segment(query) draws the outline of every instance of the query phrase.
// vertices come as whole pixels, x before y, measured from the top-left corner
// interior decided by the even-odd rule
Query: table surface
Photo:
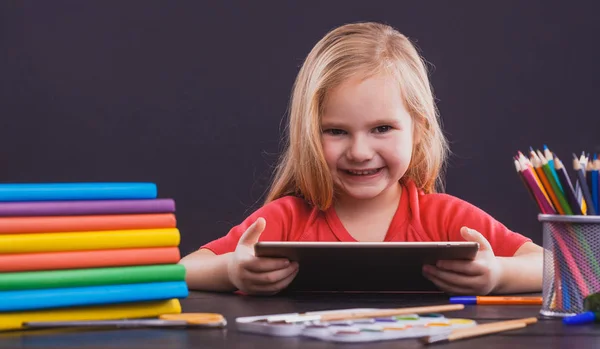
[[[224,314],[228,321],[226,329],[155,329],[51,330],[19,331],[0,334],[0,348],[203,348],[297,348],[310,348],[359,347],[355,344],[333,343],[301,337],[278,337],[238,332],[235,323],[236,317],[349,308],[397,308],[402,307],[447,304],[447,296],[436,294],[422,295],[390,294],[332,294],[255,297],[215,293],[191,292],[188,298],[182,300],[183,312],[212,312]],[[540,307],[519,305],[503,306],[480,305],[467,306],[464,310],[446,313],[448,317],[470,318],[481,323],[534,316],[539,318],[538,322],[523,329],[429,346],[433,348],[508,348],[512,349],[527,348],[600,348],[600,325],[566,326],[558,319],[542,318],[539,313]],[[423,348],[428,347],[413,338],[360,344],[372,348]]]

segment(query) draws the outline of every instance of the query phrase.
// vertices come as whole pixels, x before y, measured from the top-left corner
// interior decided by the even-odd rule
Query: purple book
[[[76,215],[126,214],[161,213],[169,213],[175,211],[175,203],[173,199],[137,199],[135,200],[97,200],[75,201],[56,201],[34,202],[0,202],[0,216],[53,216]]]

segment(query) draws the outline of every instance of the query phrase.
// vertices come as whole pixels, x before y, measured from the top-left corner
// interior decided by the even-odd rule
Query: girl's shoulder
[[[291,195],[287,195],[277,199],[263,205],[259,210],[264,214],[268,213],[273,214],[281,215],[282,214],[287,215],[291,215],[290,214],[295,216],[300,215],[310,214],[314,208],[305,201],[305,200],[299,197]]]
[[[427,212],[448,213],[454,214],[461,213],[475,213],[480,214],[484,213],[480,208],[465,200],[453,195],[445,193],[425,193],[421,190],[417,188],[413,182],[408,182],[407,185],[411,202],[411,206],[418,206],[420,212]]]

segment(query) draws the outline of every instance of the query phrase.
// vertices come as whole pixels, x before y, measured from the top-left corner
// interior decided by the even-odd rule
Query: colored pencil
[[[594,159],[592,163],[592,167],[591,176],[592,184],[590,188],[592,192],[592,198],[596,212],[600,214],[600,185],[599,181],[600,161],[597,156],[597,154],[594,154]]]
[[[571,214],[568,209],[568,205],[564,201],[564,197],[562,197],[562,193],[555,180],[547,162],[544,157],[541,151],[539,155],[532,151],[532,163],[538,175],[551,199],[555,209],[561,214]]]
[[[549,165],[551,169],[555,168],[554,163],[554,158],[553,154],[546,145],[543,146],[544,150],[544,156],[548,162]],[[558,174],[553,170],[553,175],[555,179],[559,184],[561,191],[565,190],[560,183],[558,179]]]
[[[575,191],[578,202],[581,208],[584,215],[588,214],[587,213],[587,206],[585,201],[583,198],[583,196],[580,184],[578,179],[576,179],[575,182]]]
[[[523,184],[529,193],[532,198],[536,203],[541,212],[542,211],[543,211],[542,205],[541,204],[530,187],[523,175],[521,170],[521,166],[518,160],[517,156],[514,160],[514,162],[515,168]]]
[[[583,215],[582,209],[576,196],[575,191],[573,187],[568,174],[562,163],[557,156],[554,161],[555,170],[558,176],[560,182],[565,191],[566,197],[571,207],[572,212],[577,215]]]
[[[595,215],[597,214],[595,210],[591,196],[590,190],[587,184],[585,177],[585,173],[581,163],[577,158],[575,154],[572,155],[574,156],[573,163],[573,167],[579,179],[580,184],[582,189],[583,197],[586,200],[588,212],[586,213],[589,215]]]
[[[593,183],[592,173],[593,171],[593,161],[591,160],[586,160],[586,162],[582,167],[584,170],[587,185],[590,191],[590,200],[591,198],[590,205],[595,208],[594,209],[597,213],[598,211],[597,206],[594,200]]]
[[[531,170],[531,174],[547,201],[553,209],[555,212],[554,208],[551,203],[550,197],[549,197],[540,180],[536,173],[532,164],[527,157],[525,157],[520,151],[519,153],[519,159],[521,162],[521,164],[524,172],[527,168]]]
[[[550,183],[552,187],[551,189],[555,194],[560,205],[563,209],[563,214],[572,215],[573,213],[567,201],[563,192],[557,184],[551,171],[552,171],[548,163],[542,153],[541,156],[542,167],[544,171],[547,175]]]
[[[529,186],[540,203],[541,207],[542,213],[549,214],[555,214],[556,212],[552,206],[548,198],[543,194],[541,186],[537,180],[533,177],[535,176],[534,171],[527,165],[525,157],[520,157],[521,172]]]

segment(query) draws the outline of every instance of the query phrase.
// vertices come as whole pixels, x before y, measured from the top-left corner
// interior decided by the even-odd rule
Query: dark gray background
[[[2,1],[0,5],[0,182],[100,181],[152,181],[158,184],[160,196],[176,199],[178,224],[182,234],[182,253],[187,254],[206,242],[222,235],[260,205],[279,149],[280,132],[295,75],[311,47],[329,30],[344,23],[371,20],[387,22],[414,40],[430,65],[435,93],[453,154],[447,178],[447,192],[474,203],[510,227],[541,242],[537,211],[515,172],[511,158],[516,151],[547,144],[565,160],[573,152],[600,151],[597,100],[600,56],[598,6],[591,2],[506,1],[140,1]]]

